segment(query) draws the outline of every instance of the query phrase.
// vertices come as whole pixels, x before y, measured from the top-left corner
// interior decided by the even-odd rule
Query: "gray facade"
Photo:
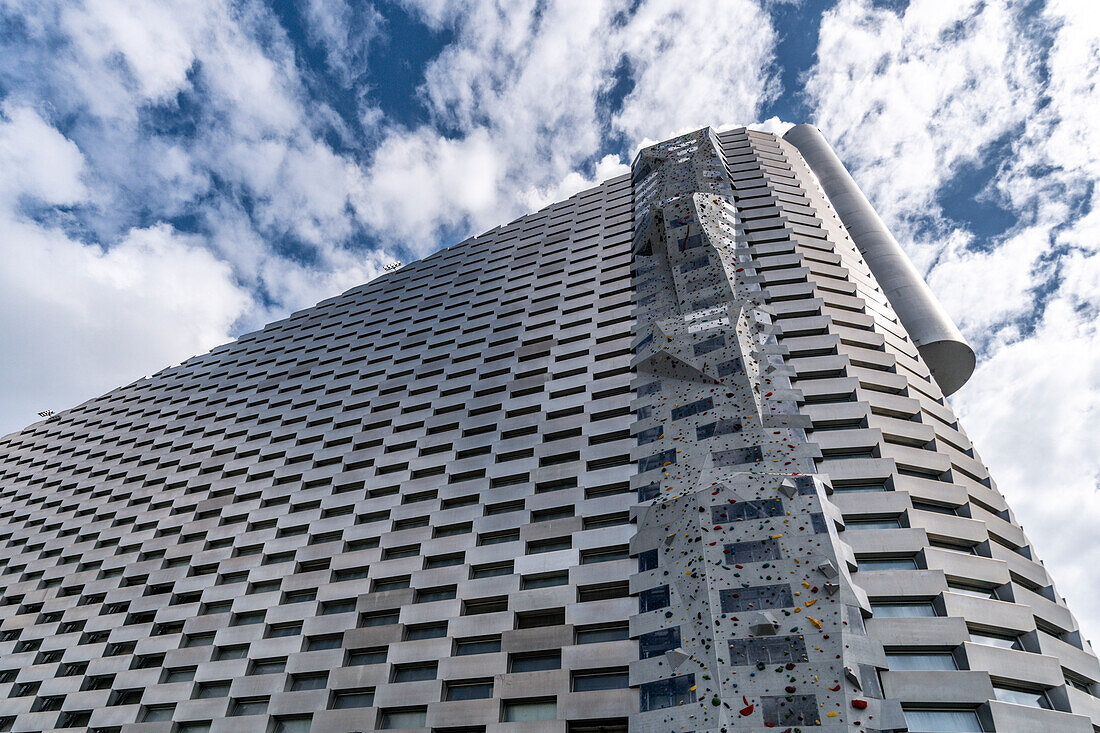
[[[799,126],[786,139],[747,130],[700,131],[645,149],[627,175],[490,231],[188,361],[0,439],[0,731],[192,732],[205,731],[584,731],[885,730],[1087,731],[1100,730],[1100,665],[944,399],[970,376],[973,355],[880,223],[815,129]]]

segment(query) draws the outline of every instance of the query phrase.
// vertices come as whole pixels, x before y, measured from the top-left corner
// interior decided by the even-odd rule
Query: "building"
[[[0,731],[82,731],[138,733],[402,730],[524,732],[815,730],[830,731],[1100,731],[1100,665],[945,400],[973,371],[974,355],[816,129],[801,124],[782,138],[756,131],[705,129],[644,149],[626,175],[426,258],[197,357],[0,439]]]

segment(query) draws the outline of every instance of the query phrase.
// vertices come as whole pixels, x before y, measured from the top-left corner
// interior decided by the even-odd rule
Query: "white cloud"
[[[631,152],[648,139],[656,140],[706,125],[752,121],[773,90],[770,64],[775,39],[768,17],[750,0],[731,0],[706,14],[686,0],[409,4],[435,27],[455,26],[455,40],[428,67],[421,91],[432,115],[432,123],[415,129],[389,128],[366,175],[364,204],[367,221],[386,238],[423,254],[439,245],[440,232],[477,231],[501,223],[587,180],[598,182],[598,176],[623,170],[606,159],[591,161],[611,135],[621,139]],[[615,72],[624,64],[635,84],[614,115],[608,115],[605,98],[615,84]],[[597,179],[586,179],[581,170],[596,167]],[[478,182],[474,174],[482,170],[487,176]]]
[[[5,104],[0,109],[0,170],[5,172],[0,177],[0,206],[13,206],[19,196],[31,197],[45,204],[68,205],[83,201],[87,194],[82,178],[85,166],[83,155],[76,146],[44,121],[33,109]]]
[[[0,238],[5,242],[4,265],[0,270],[0,343],[19,346],[2,350],[0,379],[5,385],[5,408],[0,417],[0,433],[7,433],[33,421],[38,409],[63,409],[229,340],[231,327],[250,302],[249,295],[235,283],[230,269],[205,250],[163,225],[133,231],[109,250],[71,240],[61,232],[24,221],[6,211],[0,214]]]
[[[731,0],[709,4],[704,11],[697,4],[671,0],[653,0],[640,6],[619,36],[636,83],[613,122],[632,142],[657,141],[709,125],[744,124],[755,121],[761,104],[778,92],[772,68],[775,34],[769,19],[757,3],[746,0]]]

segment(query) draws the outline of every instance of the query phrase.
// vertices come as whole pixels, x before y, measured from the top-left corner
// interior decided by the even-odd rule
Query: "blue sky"
[[[409,261],[622,172],[639,146],[702,126],[753,124],[780,132],[792,122],[814,121],[829,138],[979,353],[979,371],[951,403],[1091,636],[1100,632],[1100,532],[1100,332],[1100,191],[1100,18],[1094,2],[726,0],[709,4],[678,0],[579,0],[568,2],[261,0],[0,0],[0,433],[19,429],[44,408],[64,409],[376,276],[388,261]]]

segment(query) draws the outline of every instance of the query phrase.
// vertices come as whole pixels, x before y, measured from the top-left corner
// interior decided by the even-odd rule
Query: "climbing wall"
[[[639,640],[639,660],[631,666],[630,681],[640,690],[640,711],[631,721],[632,731],[791,729],[820,725],[823,730],[882,730],[903,726],[900,706],[882,701],[876,669],[886,666],[882,647],[866,637],[862,621],[870,612],[866,595],[851,583],[852,552],[836,535],[842,516],[827,499],[828,486],[813,473],[818,449],[806,441],[807,418],[799,414],[770,306],[747,252],[728,173],[708,128],[644,149],[634,163],[635,402],[635,446],[638,532],[630,548],[640,564],[630,586],[639,599],[639,613],[631,619],[631,635]]]

